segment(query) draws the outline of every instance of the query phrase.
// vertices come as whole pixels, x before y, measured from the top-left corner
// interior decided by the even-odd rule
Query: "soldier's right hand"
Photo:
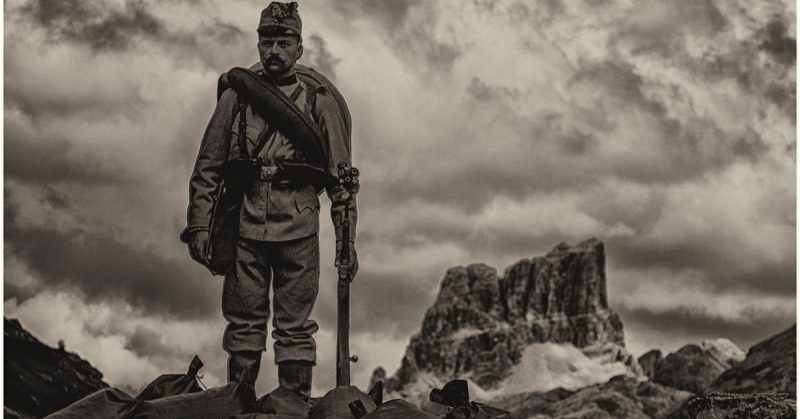
[[[199,230],[192,233],[188,245],[191,257],[196,261],[207,266],[209,262],[206,256],[206,251],[208,244],[209,236],[209,232],[204,230]]]

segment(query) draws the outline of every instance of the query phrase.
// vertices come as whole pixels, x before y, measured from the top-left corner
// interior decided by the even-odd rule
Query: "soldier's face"
[[[258,48],[261,62],[266,72],[271,76],[278,77],[290,74],[294,69],[295,63],[301,56],[303,51],[302,44],[297,36],[285,35],[259,35]]]

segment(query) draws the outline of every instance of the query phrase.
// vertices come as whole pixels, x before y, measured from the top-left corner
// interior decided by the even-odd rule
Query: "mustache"
[[[275,62],[279,63],[283,63],[283,61],[281,58],[277,57],[271,57],[266,60],[268,63]]]

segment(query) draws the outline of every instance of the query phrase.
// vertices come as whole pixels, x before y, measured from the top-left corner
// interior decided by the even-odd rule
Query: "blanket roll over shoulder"
[[[277,87],[255,72],[248,69],[238,67],[230,70],[220,79],[220,95],[226,85],[234,89],[248,101],[253,104],[268,121],[276,126],[293,144],[301,153],[307,163],[320,168],[325,173],[331,173],[329,160],[330,152],[330,144],[312,119],[298,107]],[[327,181],[324,186],[333,185],[335,180],[331,177]]]
[[[296,72],[298,79],[313,93],[313,112],[314,121],[309,120],[301,111],[298,115],[297,110],[284,117],[288,121],[298,119],[306,119],[302,121],[296,120],[299,127],[309,135],[308,131],[316,130],[316,134],[321,136],[321,149],[327,158],[327,162],[318,166],[328,173],[332,180],[336,178],[337,166],[342,161],[352,166],[351,149],[352,120],[349,109],[343,96],[335,85],[326,77],[312,68],[297,63]],[[225,90],[232,87],[229,78],[229,73],[223,73],[218,80],[217,97],[219,98]],[[246,69],[257,76],[263,73],[263,65],[259,61]]]

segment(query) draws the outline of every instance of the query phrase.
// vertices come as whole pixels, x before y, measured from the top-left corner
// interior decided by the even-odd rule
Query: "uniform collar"
[[[275,81],[276,86],[286,86],[296,84],[298,81],[296,74],[297,73],[292,73],[292,74],[281,78]]]

